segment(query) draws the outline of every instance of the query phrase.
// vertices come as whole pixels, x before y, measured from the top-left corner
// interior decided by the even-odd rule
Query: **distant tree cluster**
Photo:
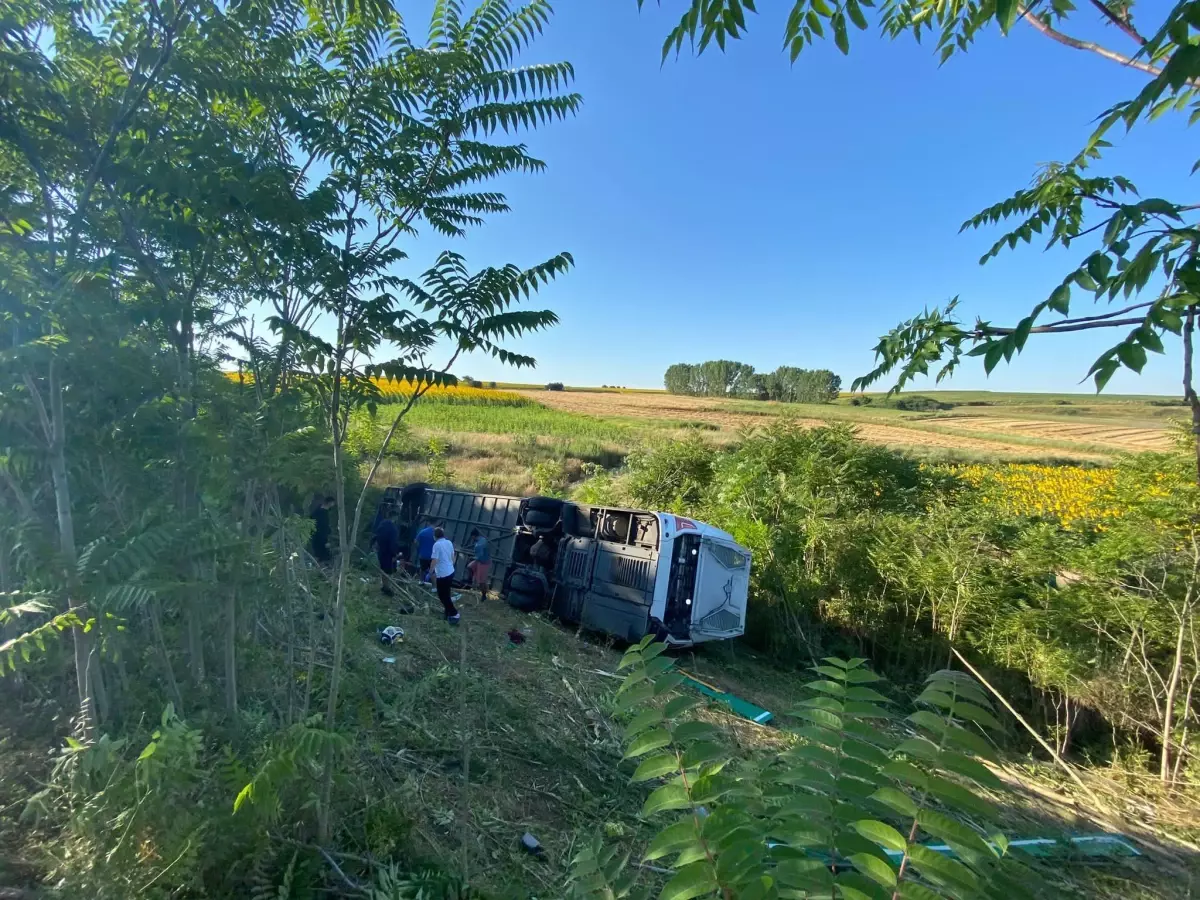
[[[784,365],[769,373],[758,373],[748,364],[727,360],[715,360],[694,364],[680,363],[669,366],[664,377],[665,388],[669,393],[699,396],[730,397],[788,402],[829,403],[839,396],[841,377],[826,369],[809,370]]]

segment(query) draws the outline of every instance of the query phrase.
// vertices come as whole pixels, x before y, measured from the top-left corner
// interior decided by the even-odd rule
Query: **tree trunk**
[[[176,345],[178,371],[177,383],[182,409],[182,418],[177,429],[176,477],[176,504],[179,517],[186,520],[192,514],[193,494],[187,441],[185,431],[196,415],[191,362],[193,334],[189,304],[181,313],[180,332]],[[188,565],[192,583],[184,588],[182,595],[186,645],[191,677],[197,687],[201,687],[206,679],[203,635],[197,591],[194,585],[200,578],[199,568],[194,561]]]
[[[81,596],[78,574],[78,566],[70,488],[63,444],[57,440],[58,434],[51,450],[50,466],[55,497],[57,523],[59,535],[59,548],[65,570],[67,586],[67,607],[86,623],[89,612]],[[100,713],[97,702],[95,679],[98,668],[93,657],[92,636],[82,628],[73,628],[73,651],[80,708],[80,722],[83,733],[89,741],[95,739]],[[65,430],[59,421],[62,412],[56,411],[54,424],[56,433]],[[51,391],[55,391],[58,385],[52,382]]]
[[[1168,681],[1163,706],[1162,748],[1160,759],[1160,781],[1164,784],[1169,783],[1171,778],[1171,747],[1174,723],[1174,705],[1182,674],[1184,641],[1187,629],[1187,612],[1181,612],[1171,672]]]
[[[1184,399],[1190,406],[1194,447],[1196,456],[1197,480],[1200,484],[1200,399],[1193,385],[1193,336],[1195,328],[1196,305],[1187,306],[1185,322],[1182,334],[1183,344],[1183,379]]]
[[[306,576],[304,582],[306,601],[305,605],[308,636],[308,655],[304,693],[298,720],[303,721],[308,718],[312,701],[313,681],[315,676],[317,640],[316,625],[316,610],[310,583]]]
[[[227,712],[231,718],[236,718],[238,710],[237,691],[237,670],[236,647],[237,621],[237,593],[235,585],[229,592],[226,604],[225,667],[225,695]],[[289,680],[291,674],[289,669]]]
[[[340,384],[335,375],[331,419],[333,442],[336,505],[338,516],[339,555],[337,562],[337,576],[334,611],[333,657],[325,719],[325,727],[331,731],[335,726],[343,651],[345,605],[349,565],[352,558],[348,541],[346,517],[344,465],[342,452],[339,415]],[[318,841],[322,844],[329,843],[331,816],[330,808],[334,760],[331,747],[327,746],[324,755],[318,819]]]
[[[161,621],[161,610],[157,597],[151,599],[147,607],[153,638],[167,684],[168,692],[177,713],[181,718],[185,717],[184,705],[164,638]]]
[[[11,549],[7,529],[0,527],[0,593],[7,593],[13,591],[15,586],[11,568]]]

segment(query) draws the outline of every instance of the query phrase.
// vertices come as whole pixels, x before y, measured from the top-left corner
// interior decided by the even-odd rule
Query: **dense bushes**
[[[696,439],[664,445],[630,457],[627,473],[606,485],[611,500],[692,514],[725,529],[755,553],[748,639],[784,659],[807,662],[833,650],[869,656],[896,678],[912,678],[948,660],[950,646],[975,653],[1007,678],[1044,691],[1048,727],[1069,747],[1082,707],[1093,708],[1126,733],[1154,742],[1163,780],[1178,777],[1195,728],[1195,685],[1200,684],[1200,653],[1191,640],[1200,598],[1200,503],[1187,455],[1144,454],[1123,461],[1103,479],[1045,467],[968,467],[923,466],[898,453],[859,441],[845,425],[810,429],[779,422],[725,451],[712,450]]]

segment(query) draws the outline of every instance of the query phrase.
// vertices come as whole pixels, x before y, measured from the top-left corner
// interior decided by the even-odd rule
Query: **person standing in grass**
[[[392,596],[393,592],[390,584],[391,578],[396,573],[397,559],[400,552],[400,539],[399,530],[394,520],[395,514],[394,508],[389,507],[386,512],[382,512],[374,532],[374,539],[378,562],[382,573],[381,590],[385,596]]]
[[[430,581],[429,574],[433,547],[436,540],[435,530],[429,518],[423,520],[423,527],[415,534],[415,541],[417,552],[417,558],[419,562],[419,577],[424,581]]]
[[[470,536],[473,543],[473,552],[474,558],[467,567],[470,574],[472,583],[479,588],[481,602],[487,600],[487,594],[491,565],[489,544],[487,538],[480,533],[478,529],[473,529]]]
[[[432,573],[435,580],[437,595],[443,606],[448,623],[456,625],[460,621],[460,615],[451,596],[455,566],[455,551],[452,542],[446,538],[444,530],[439,527],[433,530],[435,539],[432,549]]]

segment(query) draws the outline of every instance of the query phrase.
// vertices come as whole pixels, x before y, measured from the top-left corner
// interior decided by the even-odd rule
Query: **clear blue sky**
[[[854,33],[848,58],[826,43],[807,50],[793,67],[779,50],[786,5],[751,19],[751,35],[728,50],[659,64],[661,41],[683,8],[678,0],[637,11],[635,0],[559,0],[554,20],[523,61],[570,60],[585,103],[578,117],[529,135],[531,150],[550,165],[547,173],[504,181],[514,211],[453,244],[475,267],[512,261],[526,266],[565,249],[574,254],[578,268],[540,296],[562,319],[560,327],[523,341],[521,349],[539,358],[537,373],[519,373],[486,359],[469,359],[457,371],[479,378],[658,387],[669,363],[729,357],[768,370],[781,364],[834,369],[848,382],[870,368],[875,339],[903,318],[959,294],[967,314],[1008,322],[1042,299],[1083,254],[1022,247],[980,268],[977,260],[999,232],[958,234],[961,221],[1027,183],[1039,163],[1070,157],[1084,142],[1098,113],[1137,92],[1146,77],[1052,42],[1021,25],[1007,39],[992,31],[969,52],[939,68],[930,45],[880,39],[873,31]],[[1081,379],[1111,333],[1031,340],[1023,356],[987,377],[974,359],[946,387],[961,389],[1087,391]],[[1195,199],[1186,180],[1194,159],[1181,116],[1169,116],[1123,137],[1100,170],[1130,176],[1144,194]],[[1179,394],[1178,350],[1152,359],[1141,378],[1122,372],[1108,391]],[[411,249],[414,265],[423,266],[447,242],[428,232]],[[1083,12],[1078,31],[1125,49],[1121,38]],[[404,5],[411,29],[421,30],[428,1]],[[1146,6],[1140,21],[1157,24],[1158,2]]]

